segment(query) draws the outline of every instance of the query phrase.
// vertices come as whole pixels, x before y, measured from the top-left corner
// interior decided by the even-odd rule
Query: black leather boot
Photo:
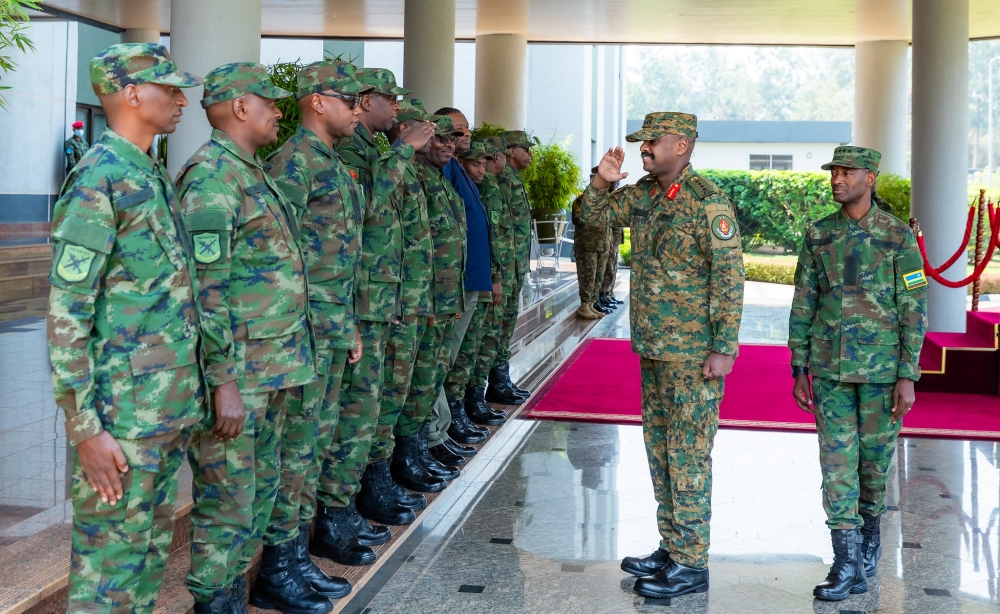
[[[247,606],[248,596],[248,585],[245,574],[239,574],[234,581],[230,591],[231,597],[230,610],[230,614],[248,614]]]
[[[860,533],[856,528],[849,530],[831,530],[834,555],[834,562],[826,579],[815,587],[813,593],[815,597],[829,601],[839,601],[845,599],[851,594],[857,594],[866,592],[868,587],[860,545],[862,540]]]
[[[443,446],[446,448],[452,453],[459,456],[468,458],[469,457],[475,456],[478,451],[474,448],[469,446],[464,446],[449,438],[444,440]]]
[[[383,479],[395,498],[396,502],[403,506],[415,512],[426,508],[427,503],[425,497],[418,493],[411,493],[399,485],[392,476],[388,460],[381,463],[380,468]]]
[[[494,411],[487,403],[485,398],[486,394],[486,388],[481,387],[467,388],[465,400],[465,412],[471,422],[476,424],[493,426],[506,423],[506,414]],[[523,403],[524,399],[520,397],[512,397],[517,399],[517,404]]]
[[[654,598],[668,599],[691,593],[703,593],[709,590],[709,571],[707,567],[700,569],[693,568],[682,565],[671,559],[665,567],[653,575],[636,579],[635,590],[638,594]]]
[[[372,525],[357,510],[355,498],[351,498],[348,506],[344,509],[350,529],[355,537],[362,546],[375,547],[383,544],[389,541],[392,535],[391,531],[387,526]]]
[[[498,391],[508,391],[512,394],[526,399],[530,396],[527,392],[517,388],[510,380],[509,375],[504,367],[510,367],[506,365],[496,365],[489,371],[488,378],[488,389],[494,389]]]
[[[203,603],[195,602],[193,608],[194,614],[230,614],[232,597],[230,587],[216,592],[212,596],[211,601]]]
[[[604,305],[598,301],[595,301],[592,306],[593,309],[601,313],[608,314],[612,313],[614,310]]]
[[[495,368],[490,370],[490,377],[488,377],[489,387],[484,389],[485,402],[507,405],[519,405],[524,403],[525,398],[515,392],[500,378],[496,375]],[[468,387],[466,398],[468,402],[468,389],[478,389],[481,387]],[[470,419],[472,418],[470,413]]]
[[[617,309],[618,305],[610,300],[606,293],[601,293],[598,300],[602,305],[609,309],[613,311]]]
[[[432,475],[448,481],[456,479],[462,474],[457,468],[447,466],[439,462],[429,451],[429,432],[430,428],[428,424],[423,424],[417,434],[418,436],[418,451],[420,460],[427,472]]]
[[[880,516],[871,516],[864,514],[860,514],[865,524],[861,529],[862,540],[861,549],[863,561],[865,577],[870,577],[877,574],[878,563],[882,552],[880,537]]]
[[[416,520],[413,511],[397,503],[394,495],[378,469],[370,464],[366,469],[360,481],[360,490],[355,500],[358,512],[364,517],[382,524],[396,526],[410,524]]]
[[[643,557],[628,557],[624,558],[621,564],[621,569],[626,572],[638,577],[651,576],[658,572],[667,566],[669,562],[669,552],[661,548],[659,548],[650,555]]]
[[[346,508],[318,506],[317,510],[316,525],[313,536],[309,543],[309,552],[314,555],[330,559],[339,564],[353,566],[369,565],[375,562],[376,554],[370,547],[362,545],[355,536],[350,524]]]
[[[622,305],[626,303],[625,302],[616,298],[613,292],[612,292],[608,294],[609,300],[618,305]]]
[[[276,546],[264,546],[260,566],[260,572],[250,595],[250,603],[256,607],[278,610],[287,614],[325,614],[333,610],[333,604],[329,599],[316,592],[300,573],[296,553],[295,541],[290,541]]]
[[[429,448],[430,454],[440,463],[447,466],[460,467],[466,464],[466,458],[451,451],[444,443]]]
[[[447,482],[443,479],[430,474],[425,468],[420,458],[419,432],[412,435],[404,436],[397,436],[390,469],[392,476],[398,484],[410,490],[421,492],[438,492],[447,488]]]
[[[501,365],[497,365],[494,367],[506,385],[517,394],[526,398],[530,397],[531,393],[529,390],[523,389],[516,385],[510,378],[509,363],[505,363]]]
[[[466,445],[480,443],[486,439],[487,435],[482,433],[472,425],[465,413],[464,404],[464,400],[460,399],[455,400],[449,399],[448,402],[452,418],[448,431],[449,437],[458,443]],[[400,444],[397,438],[397,447]]]
[[[348,595],[352,589],[351,583],[346,579],[329,575],[319,568],[311,558],[308,551],[309,532],[310,524],[301,524],[299,528],[299,534],[296,539],[295,544],[296,559],[299,571],[305,581],[319,594],[330,599],[336,599]]]

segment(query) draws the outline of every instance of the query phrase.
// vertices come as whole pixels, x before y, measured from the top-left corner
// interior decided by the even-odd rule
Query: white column
[[[232,62],[260,62],[261,0],[171,0],[170,43],[171,54],[181,70],[203,77],[214,68]],[[204,111],[201,107],[202,87],[185,89],[189,104],[175,133],[168,137],[168,170],[173,175],[194,152],[209,138],[211,130]]]
[[[411,96],[423,100],[428,111],[432,112],[444,106],[452,106],[454,91],[455,15],[455,0],[407,0],[405,4],[404,25],[404,62],[403,81],[405,87],[412,90]]]
[[[912,169],[911,210],[924,232],[928,256],[932,265],[940,265],[957,250],[963,235],[967,208],[968,136],[968,68],[969,0],[913,0]],[[929,329],[933,331],[965,332],[966,288],[948,289],[931,280],[928,295]],[[954,281],[966,276],[966,260],[960,260],[943,274]]]
[[[120,34],[122,43],[151,43],[160,44],[160,33],[158,29],[144,28],[129,28]]]
[[[908,90],[909,68],[907,59],[908,41],[866,41],[856,43],[855,114],[853,141],[854,145],[876,149],[883,155],[880,171],[907,177],[907,146]]]
[[[522,130],[526,127],[527,69],[527,38],[522,34],[489,34],[476,36],[476,119],[478,123],[487,122],[503,126],[510,130]]]

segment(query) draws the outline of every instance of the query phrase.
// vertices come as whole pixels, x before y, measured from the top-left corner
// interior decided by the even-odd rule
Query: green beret
[[[656,139],[665,135],[676,135],[697,138],[697,117],[691,114],[676,112],[654,112],[646,115],[641,130],[624,137],[629,142],[638,142]]]
[[[90,61],[90,78],[95,95],[106,95],[121,91],[128,85],[138,85],[146,83],[154,83],[185,88],[201,85],[201,79],[189,73],[180,71],[165,47],[159,44],[139,43],[125,43],[109,46]]]
[[[260,64],[249,62],[238,62],[223,65],[213,70],[205,77],[204,86],[204,96],[201,101],[202,107],[206,109],[214,104],[235,99],[248,94],[255,94],[264,98],[273,99],[279,99],[292,96],[291,92],[275,86],[265,67]]]

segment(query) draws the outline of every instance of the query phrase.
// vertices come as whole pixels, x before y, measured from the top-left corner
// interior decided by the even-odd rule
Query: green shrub
[[[501,136],[508,130],[502,126],[496,124],[492,124],[488,122],[483,122],[481,126],[471,130],[471,137],[474,139],[482,137],[488,137]]]
[[[753,281],[793,285],[796,263],[782,260],[756,258],[744,255],[744,261],[746,281]]]
[[[258,149],[257,153],[262,160],[279,148],[284,142],[294,134],[300,122],[301,116],[299,105],[294,95],[286,98],[275,100],[276,104],[283,115],[279,122],[278,142],[276,144]],[[297,74],[305,65],[299,60],[292,62],[284,62],[266,67],[275,85],[291,92],[297,92]]]
[[[910,216],[910,180],[893,174],[884,174],[879,176],[876,185],[876,193],[889,207],[894,215],[907,223]]]
[[[520,173],[532,210],[547,209],[568,209],[572,201],[581,191],[582,172],[573,155],[568,149],[569,138],[563,143],[539,144],[532,148],[532,163]]]
[[[630,229],[626,227],[624,230],[624,242],[619,247],[619,253],[621,257],[621,264],[626,267],[630,266],[631,260],[631,252]]]

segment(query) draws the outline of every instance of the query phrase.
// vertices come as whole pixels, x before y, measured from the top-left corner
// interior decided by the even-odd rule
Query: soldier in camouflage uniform
[[[202,430],[188,452],[194,474],[192,522],[191,569],[186,583],[196,600],[196,611],[212,612],[229,598],[240,608],[246,597],[246,572],[265,532],[280,479],[278,451],[286,409],[286,390],[315,380],[313,350],[307,321],[306,274],[293,210],[254,152],[277,141],[279,112],[273,101],[291,94],[274,86],[262,65],[251,63],[231,63],[215,69],[206,76],[202,105],[213,128],[210,139],[189,159],[179,173],[177,184],[186,227],[194,247],[199,289],[206,375],[217,417],[215,428]]]
[[[423,495],[409,493],[399,487],[390,471],[390,463],[407,465],[403,485],[418,492],[430,492],[444,488],[443,476],[425,466],[421,460],[415,434],[393,436],[411,385],[419,342],[428,325],[436,325],[433,309],[433,243],[426,199],[419,180],[415,163],[407,163],[397,196],[402,220],[404,242],[401,289],[401,317],[392,327],[386,353],[382,396],[378,426],[374,438],[361,494],[362,498],[393,500],[410,509],[417,510],[427,507]],[[428,137],[415,151],[419,155],[428,153],[433,130],[432,119],[419,99],[401,101],[396,122],[386,135],[391,140],[403,139],[414,129],[424,129]],[[452,479],[458,475],[447,474]]]
[[[302,123],[288,140],[267,159],[268,172],[290,202],[299,228],[308,277],[309,317],[316,345],[317,381],[289,391],[288,413],[281,439],[281,485],[264,539],[265,549],[285,547],[279,558],[295,559],[302,577],[315,591],[328,598],[343,597],[351,591],[350,582],[328,576],[313,563],[308,553],[309,528],[315,516],[315,491],[320,470],[336,428],[339,411],[338,400],[344,368],[360,360],[361,348],[355,325],[354,284],[360,261],[364,205],[357,187],[332,146],[337,139],[353,135],[360,113],[359,94],[367,89],[355,79],[356,68],[349,63],[320,61],[304,67],[297,76],[297,93]],[[253,590],[281,609],[300,609],[298,579],[262,574]]]
[[[607,186],[628,176],[620,172],[625,153],[620,147],[607,151],[583,197],[579,217],[584,223],[631,226],[634,249],[631,312],[632,348],[641,358],[643,431],[658,508],[657,517],[662,540],[659,549],[648,557],[627,557],[621,568],[638,576],[636,591],[648,597],[665,598],[709,590],[708,554],[711,511],[711,452],[718,423],[724,378],[731,370],[737,351],[743,297],[744,271],[735,211],[729,199],[714,184],[696,173],[689,162],[697,135],[697,118],[691,114],[663,112],[647,114],[642,129],[625,137],[630,142],[642,141],[643,168],[649,173],[635,184],[610,193]]]
[[[614,287],[617,277],[617,272],[620,253],[619,246],[624,243],[624,227],[616,226],[610,229],[610,240],[607,252],[606,266],[598,295],[598,303],[612,310],[625,303],[615,298],[614,293]]]
[[[69,173],[78,164],[89,148],[87,141],[83,138],[84,134],[84,122],[78,121],[72,125],[73,131],[73,135],[64,142],[64,151],[66,158],[66,172]]]
[[[875,575],[881,550],[879,520],[885,509],[886,482],[903,417],[914,403],[914,383],[920,376],[918,360],[926,328],[926,280],[916,240],[907,224],[873,205],[871,197],[881,156],[876,150],[858,147],[837,147],[832,161],[821,168],[831,171],[832,196],[843,208],[808,227],[795,275],[796,289],[789,321],[789,347],[792,351],[793,395],[800,408],[815,414],[823,479],[823,502],[831,532],[835,557],[829,576],[813,590],[816,598],[838,600],[867,589],[866,577]]]
[[[52,225],[53,262],[47,324],[55,403],[66,413],[65,434],[76,451],[71,487],[73,510],[68,612],[152,612],[159,591],[173,535],[178,468],[196,425],[207,417],[198,358],[199,328],[193,281],[193,259],[177,209],[173,187],[163,166],[146,154],[157,134],[172,133],[187,101],[180,88],[196,86],[201,80],[179,70],[163,46],[150,44],[118,44],[107,48],[90,62],[90,80],[108,116],[109,128],[69,175],[54,209]],[[120,124],[131,126],[130,139],[116,132]]]
[[[585,224],[579,218],[580,204],[584,195],[581,194],[574,202],[572,208],[572,217],[574,228],[574,239],[573,248],[576,261],[580,300],[581,304],[577,311],[578,317],[588,320],[602,319],[607,313],[595,305],[607,266],[608,248],[611,242],[611,227]],[[597,168],[593,167],[591,177],[596,174]]]

